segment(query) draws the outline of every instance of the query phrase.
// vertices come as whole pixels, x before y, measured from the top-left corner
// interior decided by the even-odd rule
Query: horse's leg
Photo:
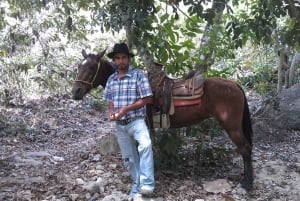
[[[246,138],[245,138],[241,127],[233,129],[234,128],[226,128],[228,126],[224,126],[228,134],[230,138],[236,146],[237,146],[238,150],[242,156],[244,167],[244,174],[243,178],[241,182],[242,187],[248,191],[252,190],[253,184],[253,175],[252,156],[252,147],[248,142]]]
[[[253,186],[253,174],[252,157],[252,147],[250,147],[247,145],[248,146],[243,148],[246,149],[244,153],[242,153],[244,151],[241,151],[242,155],[244,164],[244,177],[241,183],[242,187],[248,191],[252,190]]]
[[[239,107],[238,108],[236,104],[234,108],[229,108],[232,106],[227,106],[225,110],[224,107],[222,111],[227,111],[227,115],[221,115],[217,116],[217,118],[220,122],[223,128],[225,129],[233,143],[237,146],[238,150],[242,157],[244,166],[244,174],[243,179],[241,182],[242,187],[248,191],[252,189],[253,182],[253,178],[252,155],[252,147],[251,142],[248,141],[247,136],[243,131],[243,123],[245,123],[243,120],[244,111],[242,106]],[[223,114],[220,111],[219,114]]]

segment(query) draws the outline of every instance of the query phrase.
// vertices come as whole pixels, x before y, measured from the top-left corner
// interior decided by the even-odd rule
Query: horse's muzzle
[[[85,94],[83,89],[81,88],[76,88],[78,89],[73,89],[72,91],[73,97],[71,97],[75,100],[82,100]]]

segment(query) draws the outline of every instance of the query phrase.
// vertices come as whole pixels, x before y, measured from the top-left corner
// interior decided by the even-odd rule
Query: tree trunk
[[[295,78],[296,70],[300,62],[300,52],[296,52],[293,58],[290,69],[289,76],[289,81],[288,86],[291,87],[295,82]]]
[[[217,31],[215,28],[216,26],[221,24],[222,22],[222,18],[223,12],[225,8],[225,2],[217,0],[214,0],[212,4],[212,9],[215,13],[215,17],[214,18],[211,22],[207,22],[203,36],[201,40],[200,50],[199,57],[203,62],[201,63],[197,63],[194,68],[199,71],[201,72],[199,73],[206,71],[208,67],[212,64],[214,60],[213,55],[214,51],[214,47],[216,46],[210,36],[212,32]]]
[[[138,43],[140,42],[132,39],[137,35],[134,30],[133,31],[130,25],[127,26],[125,26],[126,33],[126,37],[127,43],[130,49],[132,49],[132,47],[135,47],[140,55],[143,62],[147,69],[154,63],[154,59],[153,57],[147,48],[148,47],[143,47],[143,45],[141,45],[145,43]]]
[[[277,53],[278,57],[277,74],[278,79],[277,84],[277,93],[278,93],[282,90],[283,82],[283,68],[284,68],[286,64],[287,67],[287,65],[285,61],[288,59],[286,59],[287,53],[287,49],[280,43],[278,33],[276,29],[273,30],[273,35],[275,47],[275,50],[273,50]]]
[[[281,50],[279,55],[278,66],[277,65],[278,72],[278,76],[277,89],[277,93],[279,93],[282,89],[283,81],[282,79],[283,75],[282,77],[283,73],[283,66],[284,58],[284,54],[283,50]]]

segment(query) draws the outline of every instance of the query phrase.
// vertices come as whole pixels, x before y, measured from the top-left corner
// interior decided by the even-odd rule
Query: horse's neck
[[[102,61],[102,62],[104,66],[101,69],[98,74],[99,80],[99,84],[104,88],[105,88],[107,81],[110,75],[114,73],[116,69],[116,68],[113,63],[109,62],[105,60]]]

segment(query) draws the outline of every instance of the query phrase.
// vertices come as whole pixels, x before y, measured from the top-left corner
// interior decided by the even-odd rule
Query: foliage
[[[57,64],[55,56],[68,53],[65,48],[70,44],[65,44],[63,40],[87,47],[83,42],[88,41],[87,35],[95,33],[112,31],[113,34],[117,34],[125,29],[125,31],[131,33],[130,38],[132,45],[147,47],[155,61],[165,64],[168,72],[177,75],[185,74],[197,63],[201,63],[199,56],[199,48],[203,54],[213,48],[214,54],[214,66],[218,66],[219,61],[225,59],[234,59],[236,55],[234,49],[240,47],[244,47],[250,39],[252,44],[267,43],[272,43],[272,30],[276,29],[280,30],[281,42],[297,45],[297,31],[298,22],[297,18],[287,18],[291,13],[292,6],[298,8],[299,4],[283,4],[283,1],[277,0],[272,3],[268,1],[230,1],[225,0],[201,1],[180,0],[161,2],[153,0],[149,1],[125,0],[103,1],[84,0],[76,1],[72,0],[38,1],[21,1],[10,0],[0,4],[1,29],[5,31],[1,35],[0,56],[14,56],[19,53],[21,48],[26,52],[37,43],[41,44],[43,55],[34,56],[36,64],[27,65],[28,71],[36,68],[45,67],[48,72],[54,72],[55,76],[47,76],[49,73],[37,74],[32,78],[42,86],[57,87],[60,79],[74,78],[73,69],[63,69],[66,65]],[[225,77],[233,73],[234,65],[220,68],[213,68],[207,72],[208,75]],[[211,4],[217,4],[216,9],[226,6],[227,12],[223,14],[221,26],[214,25],[215,10],[211,9]],[[202,46],[199,42],[204,33],[204,28],[207,24],[214,27],[207,37],[214,42],[206,46]],[[279,24],[278,20],[285,16],[283,23]],[[53,42],[62,44],[53,47]],[[68,61],[68,66],[76,60]],[[46,32],[49,37],[45,37]]]
[[[235,40],[236,47],[242,47],[245,43],[248,37],[252,42],[257,44],[261,43],[266,44],[272,44],[274,41],[273,35],[273,31],[277,29],[283,31],[280,31],[280,39],[282,44],[287,44],[293,46],[298,46],[299,39],[300,35],[297,30],[299,26],[300,20],[299,16],[294,16],[291,10],[295,9],[299,9],[300,5],[296,3],[287,3],[281,0],[267,1],[249,1],[244,0],[240,1],[233,1],[233,5],[241,6],[249,9],[241,10],[240,12],[233,15],[230,15],[231,19],[227,24],[227,32],[231,37],[234,42]],[[278,23],[287,16],[289,16],[291,21],[294,21],[294,23],[285,23],[283,26]]]
[[[204,73],[206,77],[219,77],[226,78],[230,77],[234,74],[235,70],[236,70],[234,66],[231,66],[227,65],[229,66],[220,67],[216,66],[215,68],[211,68],[209,69]]]
[[[239,52],[239,59],[235,62],[239,65],[236,65],[237,73],[237,77],[240,83],[248,89],[252,89],[262,95],[266,95],[273,92],[276,87],[277,79],[277,75],[275,74],[277,65],[275,58],[275,54],[271,46],[251,46],[250,47],[248,43],[247,48],[249,50]]]
[[[196,22],[195,16],[188,19],[182,24],[177,24],[175,15],[169,16],[165,14],[160,18],[156,18],[157,27],[158,31],[156,32],[144,32],[141,37],[148,38],[145,45],[149,46],[149,51],[152,52],[155,59],[157,61],[164,64],[168,72],[174,74],[183,74],[192,69],[194,63],[199,62],[196,51],[195,51],[200,44],[196,44],[193,38],[202,33],[201,26],[201,21]]]
[[[111,29],[117,32],[121,31],[125,27],[131,27],[131,26],[143,29],[144,28],[148,28],[149,22],[148,24],[148,19],[155,14],[156,10],[155,9],[153,0],[143,1],[145,0],[114,0],[112,1],[107,1],[105,5],[100,9],[97,16],[99,21],[101,22],[102,32],[107,31]]]
[[[91,104],[93,108],[99,111],[105,111],[105,110],[107,107],[107,103],[103,98],[102,100],[103,88],[97,88],[99,89],[95,89],[91,91],[89,96],[90,96],[92,97],[88,100],[90,100],[90,104]]]
[[[190,127],[186,128],[186,136],[191,137],[196,137],[200,139],[201,139],[203,135],[206,135],[211,137],[212,138],[222,135],[224,131],[217,120],[213,118],[209,118],[209,119],[204,120],[198,124],[195,125]]]
[[[180,148],[182,147],[183,141],[180,135],[179,136],[180,129],[160,129],[158,130],[154,130],[152,134],[153,150],[154,148],[155,156],[155,164],[157,169],[172,169],[176,167],[176,165],[180,159],[178,153]]]
[[[32,129],[28,126],[26,120],[20,116],[15,116],[15,119],[13,120],[9,119],[7,116],[0,113],[0,136],[2,139],[7,136],[19,136],[17,135],[23,136],[27,133],[32,133]]]
[[[153,131],[152,135],[153,143],[155,154],[155,164],[158,169],[171,169],[175,168],[177,163],[178,164],[181,160],[180,156],[179,158],[179,153],[183,145],[186,145],[186,141],[189,139],[200,140],[201,142],[204,135],[208,136],[209,138],[213,138],[222,135],[224,131],[216,120],[212,118],[205,120],[198,124],[190,127],[185,128],[169,129],[157,129]],[[206,156],[208,149],[205,145],[198,145],[196,150],[197,150],[198,157],[202,157],[206,158],[209,156]]]
[[[248,76],[242,77],[239,80],[241,84],[249,89],[253,89],[258,93],[261,95],[267,95],[268,93],[272,93],[277,83],[277,77],[278,76],[274,75],[273,70],[270,66],[261,66],[254,69],[254,73]]]

